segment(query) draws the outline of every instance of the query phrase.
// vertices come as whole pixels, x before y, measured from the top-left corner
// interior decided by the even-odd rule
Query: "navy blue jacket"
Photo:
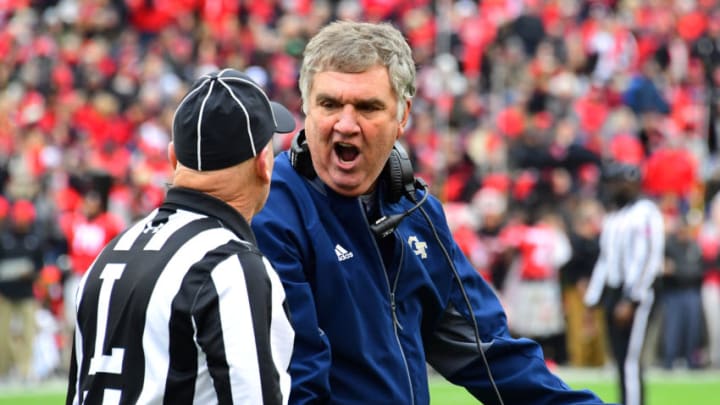
[[[494,292],[465,258],[451,236],[440,202],[432,196],[417,210],[403,220],[391,237],[392,248],[381,250],[370,228],[360,199],[342,196],[332,191],[317,178],[311,181],[298,174],[290,164],[288,152],[283,152],[276,158],[271,191],[266,206],[253,220],[252,225],[260,248],[272,262],[284,285],[296,335],[295,346],[290,368],[292,380],[291,404],[428,404],[430,400],[426,364],[430,364],[451,382],[465,387],[484,404],[499,404],[476,343],[470,312],[444,252],[444,248],[461,278],[476,319],[484,353],[505,404],[597,404],[602,402],[589,391],[573,391],[547,369],[539,345],[527,339],[513,339],[508,333],[506,316]],[[403,197],[399,203],[380,203],[381,214],[401,213],[414,205]],[[422,215],[427,214],[434,227]]]

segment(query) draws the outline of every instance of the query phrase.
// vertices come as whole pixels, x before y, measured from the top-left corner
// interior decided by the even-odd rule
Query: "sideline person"
[[[603,175],[609,195],[609,209],[603,220],[600,238],[600,250],[598,259],[594,266],[584,299],[586,306],[604,308],[609,343],[617,371],[623,405],[644,405],[644,375],[642,361],[642,354],[654,301],[656,280],[662,272],[664,256],[665,234],[662,213],[654,201],[642,195],[640,168],[634,165],[610,161],[603,169]]]
[[[333,22],[322,29],[306,46],[299,81],[306,127],[293,140],[291,149],[277,156],[268,203],[252,222],[261,249],[267,254],[285,286],[296,338],[290,369],[292,379],[291,404],[429,404],[427,362],[453,383],[460,385],[485,404],[597,404],[602,402],[589,391],[574,391],[547,369],[540,347],[529,339],[513,339],[508,333],[506,316],[494,292],[475,270],[452,239],[440,202],[429,194],[425,184],[414,178],[410,162],[398,140],[404,132],[415,91],[415,67],[409,46],[399,31],[386,23]]]
[[[231,68],[201,76],[180,102],[173,119],[173,139],[167,150],[174,172],[172,184],[162,205],[109,243],[84,275],[77,291],[77,318],[66,403],[141,404],[157,403],[178,404],[288,404],[290,384],[288,369],[294,337],[285,307],[284,291],[276,273],[257,248],[249,222],[262,207],[268,195],[273,165],[272,134],[293,132],[296,121],[285,107],[270,101],[260,87],[247,76]]]
[[[38,224],[35,205],[31,200],[20,199],[13,202],[9,209],[8,222],[0,225],[0,380],[7,378],[14,378],[23,383],[35,382],[37,378],[33,365],[33,355],[35,348],[35,337],[38,331],[37,314],[39,306],[34,294],[34,286],[44,266],[43,254],[47,239]]]

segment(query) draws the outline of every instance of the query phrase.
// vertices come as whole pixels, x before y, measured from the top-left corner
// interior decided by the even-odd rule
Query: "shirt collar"
[[[218,219],[223,226],[229,229],[244,240],[257,246],[256,240],[248,221],[233,208],[222,200],[205,193],[187,188],[179,187],[173,187],[168,190],[163,206],[164,207],[175,209],[182,209],[202,213],[211,217]]]

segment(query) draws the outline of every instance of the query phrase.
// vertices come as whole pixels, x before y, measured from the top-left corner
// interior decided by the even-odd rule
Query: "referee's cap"
[[[203,75],[193,83],[191,90],[184,96],[176,110],[173,119],[173,139],[175,151],[178,160],[182,165],[199,171],[216,170],[233,166],[256,156],[267,144],[275,133],[289,133],[295,129],[295,120],[292,114],[282,105],[269,99],[261,87],[245,74],[230,68]]]

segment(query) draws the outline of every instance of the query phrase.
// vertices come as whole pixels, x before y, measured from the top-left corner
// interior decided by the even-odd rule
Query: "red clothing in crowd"
[[[497,36],[497,28],[494,23],[485,16],[481,14],[466,20],[461,24],[459,35],[464,47],[462,58],[462,62],[464,66],[464,73],[471,78],[477,78],[480,74],[482,67],[481,63],[483,54],[488,46],[490,46]]]
[[[707,28],[708,23],[707,16],[700,10],[694,10],[677,18],[677,32],[684,40],[690,43],[700,37]]]
[[[139,31],[147,33],[157,33],[161,31],[172,23],[178,15],[191,10],[195,7],[196,0],[125,0],[130,16],[130,21]]]
[[[503,134],[512,139],[519,137],[525,129],[525,116],[523,111],[519,108],[515,106],[509,106],[498,113],[495,120],[495,124],[501,134]]]
[[[130,168],[131,154],[127,149],[121,146],[109,142],[94,149],[90,155],[90,163],[93,167],[102,169],[110,174],[117,179],[124,179],[128,173]]]
[[[89,267],[105,245],[118,235],[124,226],[121,220],[114,215],[108,212],[102,213],[91,219],[79,212],[71,212],[64,215],[60,218],[60,225],[67,242],[71,268],[75,274],[82,275]]]
[[[684,198],[688,197],[693,188],[697,182],[697,164],[695,159],[689,151],[684,149],[668,148],[661,148],[656,151],[647,159],[644,170],[643,186],[645,191],[652,196],[659,196],[663,194],[674,194]]]
[[[628,134],[616,134],[610,142],[610,156],[615,160],[619,162],[635,165],[640,165],[644,158],[645,153],[642,144],[635,135]]]
[[[520,278],[527,280],[543,280],[556,276],[557,272],[557,266],[554,259],[557,240],[557,231],[548,225],[544,224],[538,224],[533,226],[523,225],[517,225],[511,226],[503,230],[500,235],[500,240],[504,246],[517,249],[520,255],[519,268]]]
[[[574,108],[580,119],[580,127],[582,131],[588,134],[597,134],[606,123],[610,111],[610,107],[605,96],[603,89],[597,87],[593,87],[585,94],[578,98],[575,102]]]
[[[461,225],[456,228],[453,232],[453,236],[461,250],[470,261],[481,276],[487,281],[491,281],[492,278],[491,267],[492,256],[491,247],[483,242],[475,231],[469,227]]]

